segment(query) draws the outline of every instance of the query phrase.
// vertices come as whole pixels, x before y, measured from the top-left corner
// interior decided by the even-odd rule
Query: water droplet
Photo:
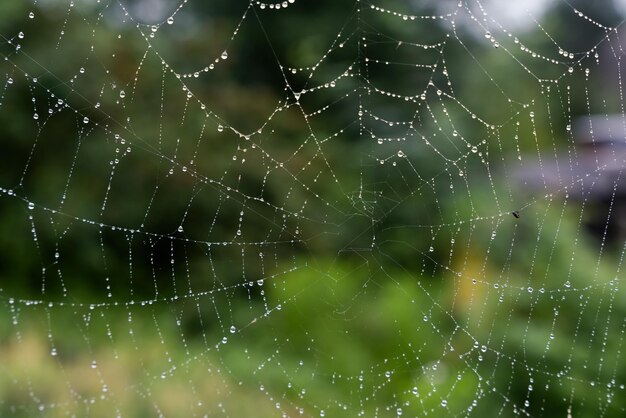
[[[441,401],[441,405],[442,407],[446,407],[447,405],[447,399],[446,401],[445,399]]]
[[[84,117],[83,119],[83,123],[85,123],[85,124],[89,123],[89,119],[88,117]]]
[[[403,158],[405,155],[403,151],[401,150],[400,149],[397,153],[397,155],[399,158]]]
[[[228,53],[227,51],[223,51],[221,55],[221,59],[225,60],[228,59]]]
[[[24,38],[24,34],[23,32],[19,32],[18,37],[18,38],[22,39]]]
[[[182,225],[178,227],[177,230],[177,231],[182,233],[183,231],[184,230]]]
[[[120,98],[125,98],[126,94],[124,90],[120,90],[119,95]]]
[[[36,113],[33,114],[33,119],[35,119],[35,120],[39,119],[39,115]]]
[[[224,128],[221,124],[217,126],[217,131],[219,132],[223,132]]]
[[[28,204],[28,208],[29,210],[33,210],[35,206],[34,203],[30,202]]]
[[[28,16],[30,19],[33,19],[35,16],[33,12],[31,11]]]
[[[233,334],[237,331],[235,326],[233,324],[230,328],[230,333]]]
[[[170,16],[167,20],[167,23],[171,25],[172,24],[174,23],[174,18]]]

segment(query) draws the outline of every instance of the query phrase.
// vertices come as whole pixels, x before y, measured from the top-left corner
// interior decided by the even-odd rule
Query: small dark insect
[[[519,211],[514,211],[510,213],[512,213],[512,214],[515,218],[519,218],[520,216]]]

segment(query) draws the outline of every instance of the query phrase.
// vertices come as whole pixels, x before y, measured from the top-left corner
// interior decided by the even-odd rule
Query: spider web
[[[619,416],[625,409],[623,349],[626,309],[623,285],[624,232],[623,175],[626,126],[623,104],[621,22],[613,15],[561,1],[546,12],[522,10],[512,19],[494,3],[369,1],[333,2],[72,1],[41,1],[1,5],[0,175],[0,411],[7,416]]]

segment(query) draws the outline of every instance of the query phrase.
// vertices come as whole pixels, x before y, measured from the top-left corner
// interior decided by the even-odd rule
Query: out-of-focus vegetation
[[[611,212],[590,213],[594,198],[579,203],[564,190],[524,190],[512,173],[563,151],[578,159],[568,126],[576,116],[621,111],[619,95],[604,93],[619,82],[605,75],[618,67],[618,56],[593,57],[607,32],[563,3],[511,37],[490,20],[471,20],[468,8],[480,14],[478,6],[413,2],[412,14],[436,16],[457,11],[457,18],[407,20],[372,10],[367,2],[300,1],[281,11],[230,1],[187,1],[172,23],[141,21],[147,1],[114,3],[47,1],[35,5],[22,1],[0,3],[0,75],[5,81],[0,100],[0,415],[5,416],[331,416],[542,416],[615,417],[624,415],[626,367],[623,352],[626,299],[621,281],[621,242],[606,242],[585,232],[586,221]],[[591,19],[608,26],[619,23],[609,1],[575,6]],[[375,4],[394,10],[407,10],[407,3],[389,0]],[[334,86],[296,94],[333,81]]]

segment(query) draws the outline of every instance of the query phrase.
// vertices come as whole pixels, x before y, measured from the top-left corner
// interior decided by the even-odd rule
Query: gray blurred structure
[[[612,241],[623,241],[626,237],[626,117],[620,115],[593,115],[576,119],[572,128],[574,143],[564,151],[549,158],[548,154],[542,155],[541,161],[521,168],[515,174],[515,179],[528,193],[539,194],[551,193],[565,197],[585,205],[584,222],[592,235]]]

